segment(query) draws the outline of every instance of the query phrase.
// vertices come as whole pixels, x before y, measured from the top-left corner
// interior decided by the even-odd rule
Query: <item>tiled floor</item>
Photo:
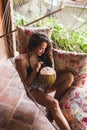
[[[47,119],[44,115],[42,111],[38,108],[32,100],[27,97],[22,83],[21,82],[18,74],[10,59],[8,59],[1,65],[0,66],[0,130],[55,130],[55,128]],[[41,106],[40,107],[43,109]]]

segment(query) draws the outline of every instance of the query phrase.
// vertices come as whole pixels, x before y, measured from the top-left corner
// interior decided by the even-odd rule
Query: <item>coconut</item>
[[[40,71],[39,78],[41,83],[45,85],[50,86],[55,82],[56,78],[56,72],[53,68],[46,66],[48,67],[43,67]]]

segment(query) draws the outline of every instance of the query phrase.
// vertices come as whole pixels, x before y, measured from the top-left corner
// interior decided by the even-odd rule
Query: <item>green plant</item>
[[[69,26],[65,27],[62,26],[64,25],[58,24],[56,20],[51,18],[47,18],[45,19],[40,21],[34,24],[33,26],[40,26],[38,27],[46,26],[54,28],[52,30],[51,39],[53,43],[53,47],[55,48],[62,49],[67,51],[71,51],[80,52],[87,53],[87,24],[84,25],[81,29],[75,30],[71,30]],[[23,16],[19,14],[16,12],[14,12],[15,25],[17,26],[19,25],[23,26],[27,24],[28,22],[29,24],[29,19],[27,19]]]
[[[51,38],[53,42],[54,47],[69,51],[71,51],[82,52],[87,53],[87,27],[86,24],[84,30],[83,28],[76,31],[74,30],[75,31],[70,30],[70,27],[68,27],[64,28],[57,24],[55,25],[54,26],[52,33]]]
[[[25,18],[25,16],[21,15],[17,12],[14,11],[14,18],[15,26],[19,26],[17,25],[23,26],[29,23],[29,19]]]
[[[46,19],[39,22],[37,22],[39,23],[35,25],[38,26],[48,26],[53,28],[52,31],[51,38],[53,45],[54,48],[62,49],[68,51],[80,52],[87,53],[87,24],[82,27],[81,29],[75,30],[71,30],[70,26],[64,27],[62,26],[64,25],[58,24],[56,20],[51,18],[52,19]]]

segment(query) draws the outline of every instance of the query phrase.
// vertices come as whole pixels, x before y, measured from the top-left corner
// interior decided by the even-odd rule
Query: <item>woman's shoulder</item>
[[[16,55],[15,62],[17,62],[26,66],[27,64],[28,66],[28,54],[26,53],[22,54],[19,54],[17,57]]]

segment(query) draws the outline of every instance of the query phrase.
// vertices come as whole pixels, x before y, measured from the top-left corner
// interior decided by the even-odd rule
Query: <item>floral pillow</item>
[[[83,53],[71,52],[55,49],[53,51],[54,57],[55,67],[56,71],[68,70],[72,71],[75,75],[79,73],[82,67],[87,64],[87,59],[86,61],[87,55],[86,53]]]
[[[18,49],[19,53],[26,53],[27,49],[28,42],[31,35],[36,32],[42,32],[46,34],[47,34],[48,38],[49,37],[51,36],[51,32],[52,28],[46,27],[26,27],[18,26],[17,29],[17,33],[18,45]]]
[[[70,125],[72,128],[72,130],[87,130],[87,88],[72,87],[63,97],[60,102],[60,105],[61,109],[63,112],[65,116],[70,124]],[[87,78],[86,81],[87,83]]]
[[[87,54],[85,53],[68,52],[66,51],[54,49],[53,51],[54,55],[54,63],[56,71],[59,71],[68,70],[73,72],[75,76],[74,82],[70,89],[67,91],[65,95],[63,95],[62,99],[60,101],[60,106],[62,111],[69,123],[72,128],[72,130],[87,130]]]
[[[73,85],[75,85],[81,87],[85,86],[85,81],[87,74],[87,55],[86,53],[82,53],[70,52],[56,49],[55,48],[53,52],[54,56],[54,62],[55,70],[58,71],[70,71],[74,74],[75,78]]]

